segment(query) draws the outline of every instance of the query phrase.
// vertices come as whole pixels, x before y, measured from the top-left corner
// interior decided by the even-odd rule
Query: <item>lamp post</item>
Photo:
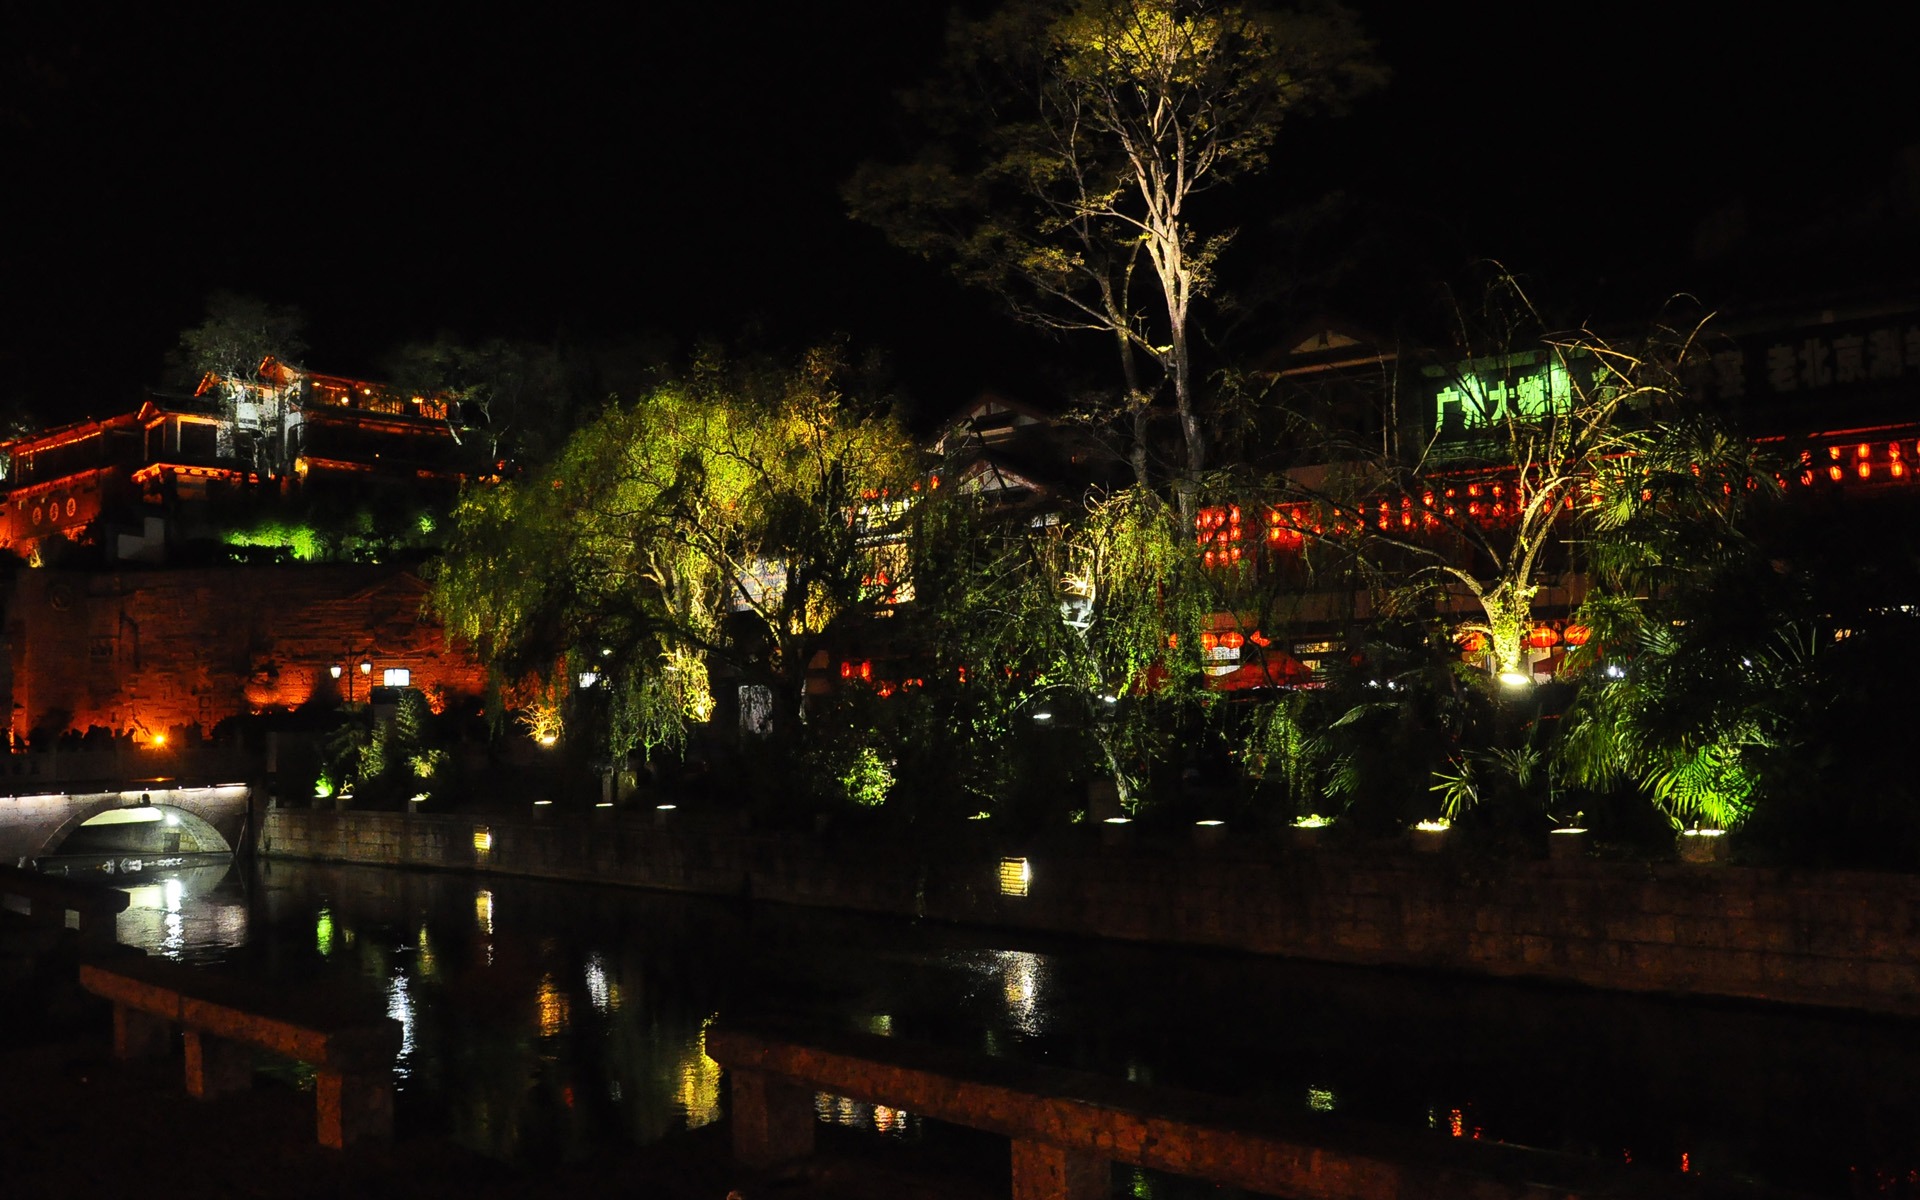
[[[354,679],[348,668],[341,663],[337,662],[329,665],[328,672],[331,678],[336,681],[340,680],[344,674],[347,678],[347,692],[346,701],[350,706],[354,701]],[[370,676],[373,668],[370,657],[363,655],[357,663],[357,673],[362,676]],[[354,657],[347,655],[349,661]],[[371,685],[369,680],[369,696]]]

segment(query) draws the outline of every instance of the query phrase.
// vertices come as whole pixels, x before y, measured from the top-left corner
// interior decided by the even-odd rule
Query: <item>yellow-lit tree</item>
[[[838,628],[885,605],[888,588],[875,583],[873,543],[917,483],[917,450],[890,412],[842,392],[836,355],[818,350],[792,371],[731,366],[709,358],[681,381],[614,408],[572,436],[552,463],[520,480],[468,492],[456,513],[456,530],[435,581],[435,599],[451,634],[466,638],[501,679],[541,679],[549,694],[587,686],[608,690],[611,751],[679,741],[688,721],[704,721],[713,709],[708,667],[719,659],[740,682],[766,688],[776,723],[798,712],[808,660]]]

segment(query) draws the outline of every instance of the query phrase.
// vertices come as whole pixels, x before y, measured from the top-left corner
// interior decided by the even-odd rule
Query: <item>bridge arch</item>
[[[151,827],[157,850],[176,843],[180,853],[231,853],[245,829],[250,790],[240,783],[199,787],[151,787],[147,789],[88,793],[65,793],[13,798],[11,817],[12,837],[20,858],[39,858],[57,854],[82,827],[120,825]]]

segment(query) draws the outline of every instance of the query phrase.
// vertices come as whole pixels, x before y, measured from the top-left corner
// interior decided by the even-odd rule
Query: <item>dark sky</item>
[[[434,334],[612,339],[650,331],[796,345],[837,332],[895,355],[906,390],[937,411],[986,386],[1039,393],[1037,344],[974,297],[844,218],[835,187],[859,159],[897,148],[891,94],[926,74],[939,51],[946,6],[898,0],[781,5],[712,0],[601,12],[552,3],[481,23],[475,7],[355,13],[352,6],[254,5],[227,20],[197,6],[11,5],[0,30],[0,152],[8,215],[0,254],[0,399],[55,419],[119,409],[161,378],[163,353],[221,286],[304,307],[311,316],[310,366],[373,373],[391,346]],[[1574,291],[1624,277],[1649,287],[1687,282],[1686,250],[1703,215],[1743,201],[1752,225],[1839,212],[1886,187],[1902,148],[1920,142],[1920,109],[1906,37],[1886,12],[1841,3],[1765,18],[1746,5],[1710,21],[1686,6],[1372,4],[1359,4],[1396,80],[1347,119],[1306,123],[1282,137],[1273,174],[1236,200],[1256,217],[1336,188],[1457,255],[1493,255]]]

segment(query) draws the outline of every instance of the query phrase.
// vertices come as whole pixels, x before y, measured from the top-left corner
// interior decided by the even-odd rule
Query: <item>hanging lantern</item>
[[[1548,649],[1557,644],[1560,639],[1559,635],[1551,626],[1543,624],[1536,624],[1528,633],[1525,639],[1525,644],[1531,649]]]
[[[1463,652],[1477,655],[1485,652],[1488,645],[1488,640],[1485,634],[1479,631],[1467,631],[1457,636],[1457,640]]]
[[[1589,627],[1579,624],[1569,624],[1564,630],[1564,640],[1567,645],[1574,647],[1584,646],[1591,638],[1591,631]]]

